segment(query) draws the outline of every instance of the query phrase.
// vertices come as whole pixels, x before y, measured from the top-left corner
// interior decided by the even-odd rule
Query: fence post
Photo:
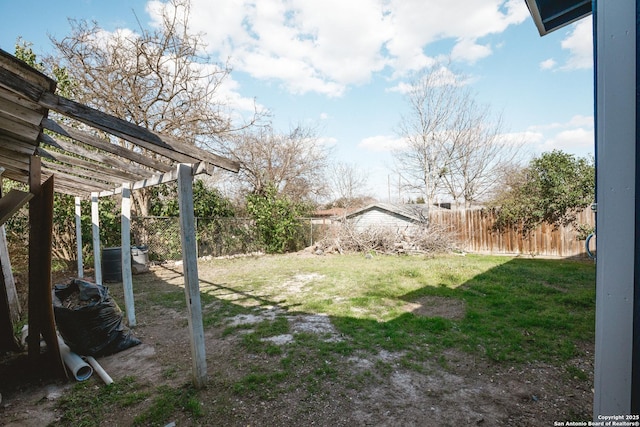
[[[95,280],[96,284],[102,285],[101,256],[100,240],[99,217],[98,194],[96,191],[91,194],[91,208],[92,228],[94,263]]]

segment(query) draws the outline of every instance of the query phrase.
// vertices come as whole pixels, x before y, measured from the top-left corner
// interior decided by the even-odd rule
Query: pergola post
[[[84,270],[82,248],[82,241],[81,218],[81,201],[80,197],[75,197],[75,222],[76,236],[77,258],[77,278],[84,278]]]
[[[131,246],[130,237],[131,223],[130,219],[131,215],[131,187],[129,183],[122,184],[121,203],[121,245],[122,267],[122,278],[124,294],[125,307],[129,326],[132,327],[136,326],[136,322],[134,300],[132,278],[131,253]]]
[[[192,361],[192,370],[194,386],[200,389],[206,385],[207,379],[206,357],[201,303],[198,274],[193,196],[193,166],[186,164],[179,164],[177,168],[178,196],[180,219],[180,232],[182,251],[185,294],[188,312],[188,321],[191,339]]]
[[[101,255],[100,240],[99,217],[99,200],[97,192],[91,192],[91,208],[92,228],[94,263],[94,275],[95,283],[102,285]]]

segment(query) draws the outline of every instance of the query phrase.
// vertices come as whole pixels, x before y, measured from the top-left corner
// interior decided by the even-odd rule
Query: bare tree
[[[314,128],[298,126],[286,133],[278,133],[270,126],[262,126],[240,132],[227,139],[218,141],[215,150],[228,158],[238,161],[241,165],[240,179],[244,186],[243,191],[262,195],[269,186],[274,186],[280,194],[286,195],[297,201],[310,201],[326,193],[325,173],[329,153],[326,147],[321,144]]]
[[[219,96],[220,86],[229,75],[231,69],[226,65],[215,64],[209,57],[201,55],[204,47],[201,35],[189,33],[190,0],[170,0],[164,9],[160,26],[152,32],[141,28],[139,33],[123,30],[109,33],[101,29],[96,22],[77,21],[71,20],[72,34],[60,40],[51,39],[59,55],[47,61],[64,66],[74,84],[73,96],[76,100],[155,131],[165,133],[195,144],[203,144],[214,136],[225,135],[237,129],[254,123],[258,116],[255,112],[247,121],[240,125],[234,125],[230,108],[226,101]],[[136,200],[140,214],[147,214],[148,196]],[[122,140],[117,142],[126,145]]]
[[[492,117],[488,106],[478,106],[474,101],[470,99],[466,116],[466,122],[452,132],[456,139],[453,154],[449,160],[449,164],[442,176],[442,182],[444,190],[453,200],[456,206],[464,206],[468,208],[486,198],[495,190],[496,186],[502,184],[501,178],[503,170],[514,165],[522,144],[511,139],[505,138],[501,133],[502,128],[501,119]]]
[[[352,163],[340,162],[335,162],[328,167],[328,178],[333,196],[334,204],[339,204],[345,208],[349,208],[359,203],[365,199],[369,199],[363,195],[367,190],[368,175],[362,170]]]
[[[461,77],[452,73],[444,66],[438,65],[424,71],[413,79],[406,94],[410,112],[401,119],[397,133],[405,140],[406,145],[394,151],[395,168],[407,184],[408,189],[422,195],[430,206],[438,194],[444,193],[450,196],[456,204],[471,204],[488,191],[495,182],[495,169],[514,159],[516,151],[514,146],[500,139],[501,119],[492,119],[489,107],[478,105]]]

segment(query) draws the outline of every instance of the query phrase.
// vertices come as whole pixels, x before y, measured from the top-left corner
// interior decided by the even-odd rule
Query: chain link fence
[[[209,256],[215,257],[258,252],[264,252],[264,247],[256,233],[256,229],[252,220],[235,218],[195,218],[195,225],[198,257]],[[134,217],[131,222],[132,240],[132,245],[148,247],[149,261],[178,260],[182,258],[179,218],[175,217]],[[294,250],[300,250],[323,238],[328,226],[321,224],[314,224],[312,219],[300,219],[300,227],[292,238],[291,245]]]

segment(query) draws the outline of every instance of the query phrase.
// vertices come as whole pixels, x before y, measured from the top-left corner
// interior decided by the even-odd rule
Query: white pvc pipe
[[[73,353],[60,337],[58,338],[60,353],[64,362],[74,376],[77,381],[84,381],[91,377],[94,369],[81,358],[77,354]]]
[[[106,385],[112,384],[113,382],[112,378],[111,378],[97,361],[91,356],[87,356],[86,359],[98,376],[104,381]]]

